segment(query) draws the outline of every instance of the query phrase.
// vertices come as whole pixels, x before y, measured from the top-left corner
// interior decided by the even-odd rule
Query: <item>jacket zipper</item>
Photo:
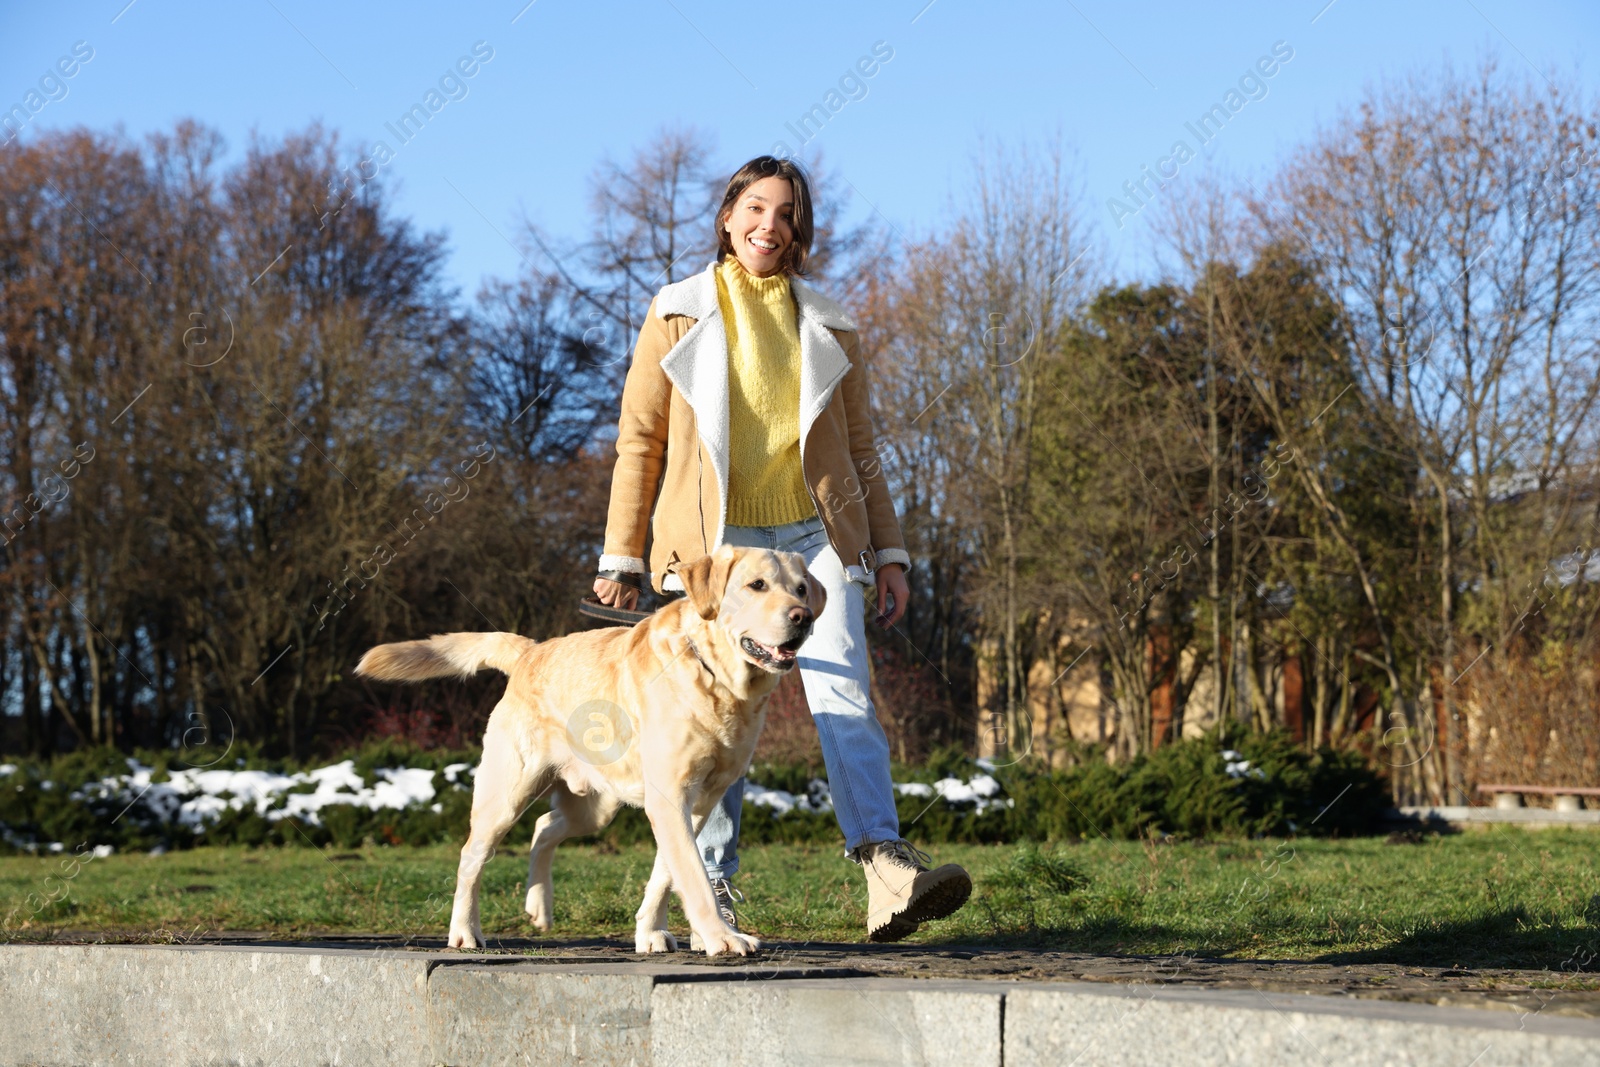
[[[706,527],[703,497],[703,445],[698,430],[697,418],[694,430],[696,445],[697,467],[697,508],[699,513],[702,536],[702,544],[704,553],[709,555],[711,551],[706,534]],[[722,503],[725,511],[725,502]]]

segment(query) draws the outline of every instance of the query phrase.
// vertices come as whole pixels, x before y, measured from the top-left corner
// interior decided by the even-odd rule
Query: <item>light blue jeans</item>
[[[797,659],[797,667],[819,736],[836,818],[844,834],[847,853],[864,844],[897,840],[900,835],[889,761],[889,747],[871,701],[865,623],[865,602],[861,586],[849,578],[828,540],[820,516],[775,527],[725,527],[724,543],[802,553],[811,574],[824,585],[827,601]],[[697,839],[709,877],[729,877],[739,869],[737,846],[745,778],[739,778],[727,790],[719,807],[711,812]]]

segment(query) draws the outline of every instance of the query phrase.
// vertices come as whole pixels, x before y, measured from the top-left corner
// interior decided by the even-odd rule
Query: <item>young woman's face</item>
[[[778,271],[794,238],[793,223],[793,195],[790,181],[786,178],[768,177],[753,183],[746,188],[727,217],[724,227],[729,235],[734,254],[747,271],[758,276],[767,276]]]

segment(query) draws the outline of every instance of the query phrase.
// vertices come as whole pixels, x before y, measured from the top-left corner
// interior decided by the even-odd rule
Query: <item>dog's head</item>
[[[810,633],[815,619],[823,610],[827,597],[820,582],[808,572],[801,554],[724,545],[712,554],[678,568],[690,604],[703,619],[718,621],[749,663],[771,673],[785,673],[795,665],[798,650]]]

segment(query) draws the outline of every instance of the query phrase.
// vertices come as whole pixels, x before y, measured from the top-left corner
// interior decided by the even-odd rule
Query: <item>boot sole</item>
[[[913,899],[901,915],[906,920],[918,924],[947,917],[965,904],[969,898],[972,890],[971,878],[964,874],[959,877],[952,877],[935,884],[920,896]]]
[[[907,921],[897,916],[892,918],[883,926],[875,930],[869,930],[868,941],[875,943],[888,943],[900,941],[917,931],[919,924]]]
[[[883,926],[868,932],[869,942],[886,943],[899,941],[917,931],[921,923],[941,919],[950,915],[964,905],[970,896],[972,888],[970,877],[953,877],[933,885],[909,902],[904,910],[891,916]]]

